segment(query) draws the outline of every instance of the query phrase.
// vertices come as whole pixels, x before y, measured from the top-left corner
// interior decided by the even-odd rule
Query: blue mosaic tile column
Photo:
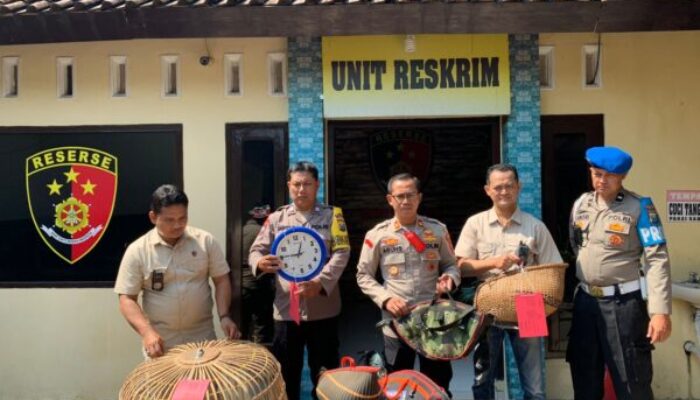
[[[290,164],[300,161],[312,161],[318,168],[321,185],[318,195],[320,201],[324,201],[325,195],[325,187],[324,180],[325,174],[323,104],[321,97],[323,89],[322,78],[321,38],[304,38],[297,37],[288,39],[288,92],[289,114],[289,160]]]
[[[519,204],[521,208],[541,219],[541,151],[539,65],[539,36],[535,34],[509,35],[509,50],[511,89],[511,112],[505,127],[503,148],[504,152],[504,161],[516,165],[523,187],[520,195]],[[524,395],[519,377],[517,365],[509,340],[506,340],[506,352],[509,399],[522,399]],[[544,341],[541,339],[540,345],[542,349],[542,366],[546,362],[544,358]],[[546,380],[543,372],[542,381]]]
[[[519,203],[521,208],[541,219],[541,166],[540,101],[539,74],[539,38],[537,34],[516,34],[509,36],[509,40],[511,91],[511,113],[505,126],[504,143],[504,161],[517,166],[523,187]]]

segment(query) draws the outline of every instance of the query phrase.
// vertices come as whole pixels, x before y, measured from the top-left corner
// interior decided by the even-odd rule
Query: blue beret
[[[586,152],[586,159],[591,166],[602,169],[610,173],[619,174],[626,174],[632,166],[633,160],[629,154],[619,148],[610,146],[604,146],[602,147],[595,147],[589,148]]]

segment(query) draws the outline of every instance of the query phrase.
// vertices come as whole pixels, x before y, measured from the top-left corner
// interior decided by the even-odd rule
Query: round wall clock
[[[275,255],[282,260],[283,264],[278,273],[283,279],[293,282],[309,281],[320,273],[325,263],[327,252],[324,240],[317,232],[312,229],[305,227],[292,227],[278,234],[273,243],[271,249],[271,254]]]

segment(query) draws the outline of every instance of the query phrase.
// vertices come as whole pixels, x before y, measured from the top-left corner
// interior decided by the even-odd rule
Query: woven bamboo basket
[[[161,357],[141,363],[127,377],[119,393],[119,400],[170,400],[177,385],[182,379],[206,379],[210,381],[204,400],[287,400],[285,386],[281,372],[280,365],[269,351],[262,346],[244,341],[219,340],[185,344],[175,347]]]
[[[493,315],[497,322],[517,322],[517,317],[515,309],[515,296],[519,294],[541,293],[544,298],[546,316],[548,316],[555,312],[562,302],[564,291],[564,277],[567,264],[561,263],[525,267],[524,271],[509,272],[488,279],[477,288],[475,299],[475,307],[480,311]]]

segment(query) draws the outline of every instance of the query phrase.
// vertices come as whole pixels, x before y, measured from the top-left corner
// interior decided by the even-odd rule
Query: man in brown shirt
[[[485,191],[494,204],[492,208],[474,215],[467,220],[458,239],[455,251],[463,276],[475,276],[482,280],[513,269],[517,269],[519,265],[537,265],[555,263],[561,263],[562,259],[550,234],[545,225],[533,216],[519,209],[517,200],[521,187],[516,168],[508,164],[496,164],[487,169]],[[501,358],[501,349],[504,336],[508,335],[512,345],[526,399],[545,399],[544,375],[545,367],[542,338],[520,338],[515,327],[502,326],[491,326],[475,351],[474,355],[475,379],[472,389],[475,399],[486,400],[494,398],[494,381],[497,364]],[[527,247],[527,259],[521,259],[518,255],[521,244]]]
[[[250,250],[249,263],[255,275],[267,273],[276,275],[276,284],[273,316],[275,321],[273,352],[281,365],[288,398],[294,400],[300,398],[300,385],[304,348],[308,348],[308,361],[314,389],[312,394],[315,399],[315,388],[321,367],[331,369],[339,366],[339,342],[337,328],[337,320],[341,307],[340,295],[337,283],[349,259],[350,247],[341,209],[317,203],[316,196],[319,188],[318,169],[310,162],[298,162],[288,169],[287,182],[292,204],[282,207],[268,217]],[[290,284],[277,274],[282,262],[279,257],[269,254],[276,235],[293,226],[301,226],[312,228],[323,238],[330,255],[320,274],[311,280],[298,284],[299,314],[301,322],[297,324],[290,312]]]
[[[119,296],[120,311],[133,328],[142,336],[143,349],[147,357],[158,357],[174,346],[189,342],[216,339],[212,322],[212,300],[209,278],[214,282],[216,303],[222,330],[230,339],[240,336],[236,325],[229,316],[231,293],[229,269],[221,249],[211,234],[199,229],[187,226],[187,215],[188,199],[184,192],[172,185],[162,185],[153,193],[149,218],[156,227],[129,245],[123,257],[116,281],[114,290]],[[136,302],[141,292],[143,308]]]
[[[632,165],[632,157],[620,149],[613,147],[594,147],[587,150],[585,159],[589,162],[593,191],[583,194],[574,204],[571,216],[570,234],[576,255],[576,273],[581,282],[575,295],[573,317],[566,359],[570,364],[576,399],[600,399],[603,395],[603,378],[606,365],[610,372],[618,399],[641,400],[654,398],[651,387],[652,375],[651,353],[654,343],[665,341],[671,333],[671,300],[670,265],[666,243],[659,217],[651,201],[625,189],[622,183]],[[641,288],[640,272],[642,256],[649,265],[646,275],[648,304],[643,300]]]

